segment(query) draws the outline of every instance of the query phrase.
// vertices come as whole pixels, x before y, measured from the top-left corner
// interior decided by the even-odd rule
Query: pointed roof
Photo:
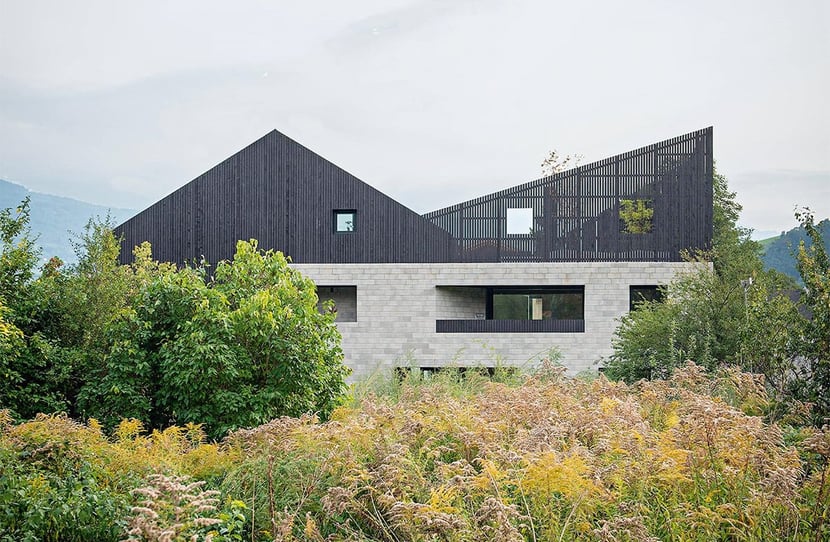
[[[210,263],[233,256],[237,240],[255,238],[262,249],[281,250],[298,263],[362,263],[451,261],[454,257],[455,244],[449,234],[411,210],[283,134],[274,130],[217,165],[116,228],[116,233],[123,236],[122,261],[131,261],[131,249],[145,240],[151,243],[155,259],[180,263],[204,258]],[[354,231],[342,234],[335,231],[335,211],[354,211],[356,220]]]

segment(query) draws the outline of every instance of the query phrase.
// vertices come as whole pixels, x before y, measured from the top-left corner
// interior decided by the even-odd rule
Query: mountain
[[[803,228],[796,227],[777,236],[759,241],[764,249],[762,259],[766,267],[777,270],[793,277],[801,285],[801,279],[796,267],[795,255],[802,240],[808,247],[812,244]],[[817,228],[821,232],[826,249],[830,252],[830,219],[826,219],[817,224]]]
[[[135,211],[127,209],[111,208],[91,204],[70,198],[33,192],[21,185],[0,179],[0,209],[15,208],[28,196],[30,200],[30,226],[33,236],[37,236],[37,243],[42,248],[41,256],[44,262],[53,256],[57,256],[67,263],[71,263],[77,260],[70,242],[74,235],[82,232],[84,227],[92,217],[106,218],[108,213],[114,224],[119,224],[134,215]]]

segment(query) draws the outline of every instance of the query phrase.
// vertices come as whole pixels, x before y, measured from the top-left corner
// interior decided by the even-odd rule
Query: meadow
[[[830,432],[800,424],[797,413],[772,425],[763,420],[770,403],[761,377],[730,368],[711,374],[691,363],[675,370],[669,379],[628,385],[598,378],[568,378],[560,367],[546,364],[529,376],[498,372],[494,377],[450,370],[426,379],[415,371],[404,379],[380,375],[353,388],[349,402],[335,410],[324,424],[312,415],[279,418],[255,428],[235,431],[219,442],[209,442],[197,424],[147,432],[137,420],[125,420],[109,435],[93,418],[82,424],[62,415],[46,415],[18,424],[0,410],[0,540],[81,540],[474,541],[795,540],[815,542],[828,539]]]

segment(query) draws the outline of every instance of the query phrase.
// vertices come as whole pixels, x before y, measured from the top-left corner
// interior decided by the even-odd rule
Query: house
[[[180,263],[204,260],[214,262],[232,257],[237,240],[256,238],[261,248],[281,250],[292,258],[294,266],[316,282],[320,299],[334,299],[345,358],[357,379],[379,368],[409,365],[431,368],[449,365],[528,365],[559,349],[564,364],[573,372],[595,368],[595,361],[611,353],[611,339],[619,317],[627,312],[635,299],[654,295],[658,287],[696,265],[683,261],[681,251],[710,248],[712,237],[712,128],[707,128],[422,215],[414,212],[275,130],[117,227],[116,234],[123,237],[122,262],[129,263],[133,246],[149,240],[156,259]]]

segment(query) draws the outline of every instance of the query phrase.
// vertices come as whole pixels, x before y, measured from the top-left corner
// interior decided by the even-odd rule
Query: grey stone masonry
[[[319,284],[329,287],[356,286],[357,320],[338,322],[346,362],[353,370],[352,380],[362,379],[377,371],[400,366],[440,367],[445,366],[514,366],[529,369],[545,358],[553,348],[562,353],[562,362],[572,373],[599,368],[597,362],[611,354],[611,340],[619,318],[629,310],[629,287],[633,285],[666,285],[680,274],[694,270],[699,264],[679,262],[570,262],[565,263],[310,264],[292,264],[295,268]],[[485,286],[584,286],[584,310],[585,332],[574,333],[436,333],[436,319],[482,319],[485,312]]]

